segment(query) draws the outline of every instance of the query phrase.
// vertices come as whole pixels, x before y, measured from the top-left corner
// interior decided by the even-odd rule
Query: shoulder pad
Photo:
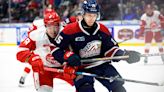
[[[74,34],[80,32],[80,28],[79,27],[78,22],[73,22],[75,23],[71,23],[64,27],[65,28],[61,31],[64,33],[69,35]]]
[[[99,22],[100,26],[100,31],[104,32],[105,34],[110,35],[110,32],[106,26],[100,23]]]
[[[47,32],[46,31],[45,27],[40,27],[39,29],[32,31],[28,34],[30,39],[34,41],[37,41],[35,40],[40,39],[40,37],[43,33]]]

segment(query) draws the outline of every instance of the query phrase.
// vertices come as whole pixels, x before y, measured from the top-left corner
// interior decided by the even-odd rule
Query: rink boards
[[[110,22],[106,21],[101,21],[101,23],[102,23],[108,28],[115,39],[118,43],[120,43],[121,46],[144,46],[144,39],[142,38],[138,38],[139,26],[139,24],[114,24],[114,25],[109,21]],[[12,46],[19,45],[22,40],[27,37],[27,32],[29,28],[30,24],[31,23],[22,23],[20,24],[0,24],[0,46]],[[151,45],[155,45],[154,43]]]

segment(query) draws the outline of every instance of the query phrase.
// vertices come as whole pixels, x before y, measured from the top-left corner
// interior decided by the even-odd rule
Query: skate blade
[[[19,83],[18,87],[24,87],[24,84],[21,84]]]

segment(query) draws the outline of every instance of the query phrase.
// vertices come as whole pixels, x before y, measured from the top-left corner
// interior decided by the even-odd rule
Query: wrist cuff
[[[64,59],[66,60],[75,53],[71,51],[66,51],[64,55]]]

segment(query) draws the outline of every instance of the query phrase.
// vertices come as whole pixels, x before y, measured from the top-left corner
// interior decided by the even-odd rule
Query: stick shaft
[[[159,56],[164,55],[164,54],[158,53],[154,53],[152,54],[142,54],[141,57],[148,57],[155,56]]]
[[[119,56],[111,57],[99,58],[89,59],[81,60],[82,64],[84,62],[88,62],[101,61],[109,60],[113,60],[116,59],[114,60],[119,59],[126,59],[130,57],[126,55],[127,56]]]
[[[141,81],[137,80],[125,79],[117,78],[117,80],[130,82],[137,83],[150,85],[157,86],[163,86],[158,83],[154,82]]]
[[[65,71],[62,69],[53,68],[49,67],[44,67],[44,70],[47,71],[59,73],[61,73]]]
[[[106,77],[100,76],[93,74],[88,73],[76,72],[80,75],[84,75],[98,78],[105,79],[112,81],[114,80],[123,81],[137,83],[144,84],[156,86],[163,86],[158,83],[153,82],[141,81],[137,80],[127,79],[122,78],[115,76],[117,77]]]
[[[95,74],[88,73],[82,72],[76,72],[76,75],[82,75],[89,76],[97,78],[104,79],[111,81],[111,82],[115,80],[122,81],[130,82],[143,84],[155,86],[164,86],[160,84],[155,82],[139,81],[139,80],[126,79],[118,77],[119,76],[113,77],[109,77],[99,76]],[[64,71],[62,69],[58,69],[54,68],[44,67],[45,70],[48,71],[61,73]]]
[[[131,37],[130,39],[126,39],[122,41],[118,42],[118,44],[120,44],[127,41],[131,40]]]
[[[87,59],[81,60],[82,63],[88,62],[101,61],[114,60],[116,60],[119,59],[117,60],[121,59],[119,60],[123,59],[121,60],[126,59],[130,57],[127,55],[124,56],[120,56],[108,57],[101,58]],[[142,54],[139,56],[144,57],[158,56],[164,55],[164,54],[156,53],[152,53],[154,54]]]

